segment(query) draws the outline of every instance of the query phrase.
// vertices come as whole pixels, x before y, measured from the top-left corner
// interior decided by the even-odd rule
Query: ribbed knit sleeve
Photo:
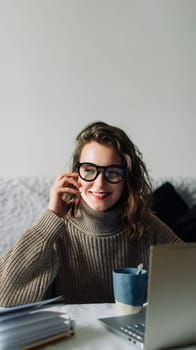
[[[23,233],[17,242],[0,260],[0,306],[6,306],[17,305],[19,300],[21,305],[23,304],[43,299],[44,296],[57,274],[59,266],[59,261],[57,249],[55,243],[65,230],[65,224],[63,220],[59,218],[49,210],[46,210],[40,219],[36,221],[34,225]]]

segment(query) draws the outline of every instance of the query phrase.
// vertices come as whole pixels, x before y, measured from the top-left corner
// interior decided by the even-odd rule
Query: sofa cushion
[[[175,188],[171,183],[167,182],[165,182],[153,192],[153,203],[152,208],[156,215],[163,221],[170,226],[172,226],[177,220],[189,212],[189,208],[187,204],[178,193],[175,189]]]
[[[196,242],[196,205],[194,205],[186,214],[176,220],[177,221],[173,223],[172,227],[174,231],[180,238],[186,242]]]

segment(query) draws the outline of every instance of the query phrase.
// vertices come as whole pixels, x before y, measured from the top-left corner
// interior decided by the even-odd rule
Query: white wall
[[[167,175],[196,175],[196,96],[196,0],[190,0],[56,0],[0,0],[0,163],[0,176],[36,175],[53,176],[68,168],[74,139],[76,135],[86,124],[95,120],[103,120],[124,128],[143,153],[144,159],[152,176]]]

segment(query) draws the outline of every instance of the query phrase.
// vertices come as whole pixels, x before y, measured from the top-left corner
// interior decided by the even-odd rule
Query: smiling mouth
[[[95,199],[102,200],[106,198],[109,194],[108,192],[91,192],[91,193]]]

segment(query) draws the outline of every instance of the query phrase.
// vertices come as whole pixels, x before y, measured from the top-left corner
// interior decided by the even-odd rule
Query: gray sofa
[[[49,196],[49,190],[55,178],[37,177],[17,177],[15,178],[0,178],[0,255],[2,255],[8,248],[12,246],[19,236],[22,231],[28,228],[42,213],[47,207]],[[163,177],[152,180],[154,190],[158,188],[167,181],[171,183],[179,194],[188,205],[190,208],[196,204],[196,177],[180,177],[176,178],[168,177]]]

